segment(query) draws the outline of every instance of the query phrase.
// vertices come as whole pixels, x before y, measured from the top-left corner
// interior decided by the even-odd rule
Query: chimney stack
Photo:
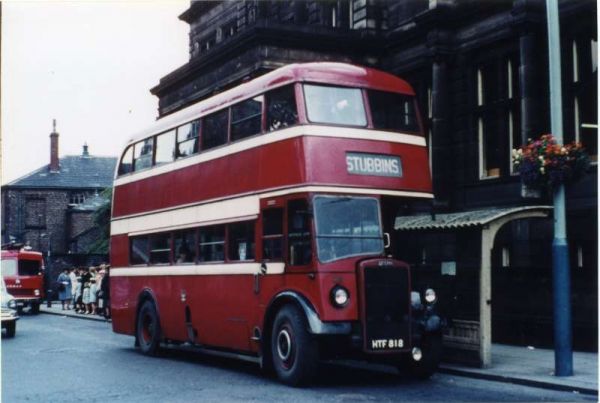
[[[82,158],[83,157],[89,157],[89,154],[87,142],[85,142],[83,146]]]
[[[56,119],[53,119],[53,130],[50,136],[50,161],[49,172],[59,172],[59,168],[58,147],[58,139],[59,135],[56,131]]]

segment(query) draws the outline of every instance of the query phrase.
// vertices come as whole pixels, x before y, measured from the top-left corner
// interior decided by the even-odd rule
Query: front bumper
[[[19,317],[16,311],[12,309],[8,308],[2,308],[1,311],[0,317],[1,319],[2,327],[4,327],[8,324],[16,321],[20,318]]]

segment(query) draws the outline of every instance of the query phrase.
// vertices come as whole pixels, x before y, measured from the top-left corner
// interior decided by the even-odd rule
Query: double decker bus
[[[44,289],[44,265],[42,253],[31,250],[21,244],[8,244],[2,246],[1,255],[1,270],[6,286],[7,290],[14,298],[16,302],[16,308],[20,311],[25,307],[29,307],[32,313],[37,314],[45,294]]]
[[[427,152],[413,90],[404,80],[377,70],[339,63],[308,63],[285,66],[160,119],[153,126],[133,137],[126,145],[119,162],[114,183],[111,228],[111,296],[113,331],[135,336],[136,345],[145,354],[154,355],[162,345],[180,344],[203,351],[254,361],[275,372],[282,382],[295,386],[310,381],[320,357],[351,357],[395,364],[426,378],[436,369],[441,351],[441,318],[436,314],[434,290],[412,290],[409,265],[390,257],[388,248],[397,206],[433,198]]]

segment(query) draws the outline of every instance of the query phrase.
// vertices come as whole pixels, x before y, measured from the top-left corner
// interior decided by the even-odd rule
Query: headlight
[[[10,299],[7,303],[8,308],[15,309],[17,308],[16,300],[14,299]]]
[[[39,289],[35,289],[34,291],[34,295],[37,296],[41,295],[40,294],[40,290]]]
[[[343,287],[338,285],[334,287],[331,291],[331,301],[334,306],[339,308],[343,307],[347,305],[349,301],[349,292]]]
[[[430,304],[434,303],[436,300],[436,294],[434,290],[430,288],[425,291],[425,300]]]

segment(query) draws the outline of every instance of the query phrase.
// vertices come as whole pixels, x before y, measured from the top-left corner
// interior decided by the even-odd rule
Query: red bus
[[[412,201],[432,199],[428,156],[413,90],[405,81],[381,71],[340,63],[310,63],[285,66],[156,121],[152,127],[133,137],[124,148],[114,182],[111,229],[111,301],[113,331],[134,336],[141,352],[153,355],[162,344],[183,344],[208,352],[254,361],[275,372],[284,383],[295,385],[309,381],[319,358],[337,356],[362,358],[397,364],[425,378],[435,370],[440,356],[442,319],[436,314],[434,290],[412,291],[409,266],[388,256],[389,237],[398,207]]]
[[[30,307],[32,313],[37,314],[41,303],[45,295],[44,288],[44,265],[42,253],[29,250],[21,245],[3,245],[1,252],[1,271],[6,284],[7,290],[16,300],[16,306],[19,311],[26,307]]]

